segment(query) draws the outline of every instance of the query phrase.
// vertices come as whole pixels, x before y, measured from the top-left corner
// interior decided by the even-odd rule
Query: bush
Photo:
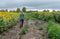
[[[54,17],[56,22],[60,22],[60,14],[54,14]]]
[[[28,27],[29,29],[28,25],[26,25],[21,29],[20,34],[22,35],[26,34],[28,31]]]
[[[39,31],[40,30],[42,30],[46,27],[43,25],[42,25],[38,26]]]
[[[30,13],[26,14],[26,16],[25,16],[27,20],[31,19],[29,20],[34,20],[35,19],[34,15],[35,17],[35,14]]]
[[[47,28],[48,32],[48,36],[52,39],[60,39],[60,26],[55,23],[56,22],[49,21],[48,24],[48,30]]]

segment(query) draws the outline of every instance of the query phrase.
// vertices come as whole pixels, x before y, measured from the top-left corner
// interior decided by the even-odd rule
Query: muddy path
[[[21,36],[19,35],[20,33],[20,22],[16,24],[18,25],[16,25],[11,29],[6,32],[4,32],[4,33],[0,35],[0,39],[21,39],[19,38],[24,39],[48,39],[47,32],[47,25],[46,22],[39,20],[27,20],[29,21],[24,21],[24,25],[27,24],[28,24],[29,28],[27,34]],[[38,26],[41,25],[42,24],[46,25],[46,27],[42,30],[38,30]]]
[[[22,35],[21,38],[22,39],[48,39],[47,32],[47,24],[46,22],[38,20],[28,20],[29,30],[28,28],[28,33],[26,35]],[[46,27],[42,30],[38,30],[38,26],[41,24],[42,24],[46,25]]]

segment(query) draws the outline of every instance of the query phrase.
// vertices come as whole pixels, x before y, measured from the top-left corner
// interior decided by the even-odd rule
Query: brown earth
[[[22,35],[21,38],[22,39],[48,39],[47,32],[47,25],[45,24],[48,24],[46,22],[42,21],[37,21],[38,22],[36,23],[37,22],[34,20],[35,21],[29,20],[28,23],[29,27],[28,31],[26,35]],[[38,25],[42,24],[46,25],[46,26],[43,30],[38,30],[38,26],[36,26],[35,23],[37,24],[37,23],[40,23]]]
[[[20,28],[19,27],[20,23],[19,23],[11,29],[6,32],[4,32],[4,33],[0,35],[0,39],[19,39],[20,35],[19,37]]]
[[[24,39],[48,39],[47,35],[47,23],[43,21],[39,21],[38,19],[38,21],[34,20],[35,21],[31,20],[26,21],[28,22],[24,21],[24,25],[27,24],[29,25],[29,28],[27,34],[21,36],[20,34],[19,36],[20,32],[20,23],[16,23],[18,24],[11,29],[7,31],[9,32],[4,32],[4,33],[0,35],[0,39],[21,39],[19,38]],[[42,30],[38,30],[38,25],[39,25],[42,24],[46,25],[46,27]]]

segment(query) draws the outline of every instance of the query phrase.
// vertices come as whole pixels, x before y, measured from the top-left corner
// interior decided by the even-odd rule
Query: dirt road
[[[28,22],[29,27],[28,32],[27,34],[22,36],[21,39],[48,39],[47,35],[46,31],[47,33],[46,27],[42,30],[38,30],[38,26],[34,24],[36,23],[36,21],[30,20]],[[46,24],[46,23],[42,21],[38,21],[38,25],[40,25],[42,22],[45,26]]]
[[[28,22],[24,22],[24,26],[26,24],[28,24],[29,28],[27,34],[21,36],[21,39],[48,39],[47,35],[45,34],[47,34],[46,31],[47,33],[46,27],[42,30],[38,30],[38,25],[43,24],[47,25],[46,24],[44,21],[39,21],[33,20],[35,21],[31,20],[26,21]],[[0,34],[0,39],[20,39],[20,34],[19,36],[20,32],[20,26],[19,28],[20,24],[21,23],[16,23],[18,24],[11,29],[7,31],[9,32],[4,32],[1,36]]]

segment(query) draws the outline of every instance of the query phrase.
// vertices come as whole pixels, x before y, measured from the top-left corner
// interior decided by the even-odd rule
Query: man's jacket
[[[23,19],[24,19],[24,14],[20,14],[20,20]]]

